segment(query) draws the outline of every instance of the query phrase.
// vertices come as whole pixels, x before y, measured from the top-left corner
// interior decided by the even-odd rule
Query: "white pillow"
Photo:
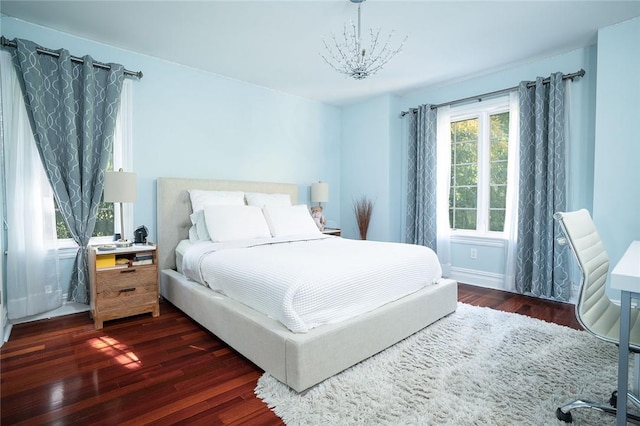
[[[204,209],[205,206],[210,205],[244,205],[244,192],[238,191],[217,191],[195,190],[188,190],[191,201],[192,212],[196,212]]]
[[[189,231],[189,237],[190,241],[194,242],[201,241],[207,241],[211,239],[208,232],[205,219],[203,210],[198,210],[190,215],[192,226]]]
[[[189,234],[188,232],[189,237],[189,241],[193,243],[200,241],[197,233],[196,226],[194,225],[192,225],[189,230]]]
[[[306,205],[299,205],[286,207],[266,205],[263,210],[267,222],[272,236],[277,237],[316,234],[321,233],[311,216],[310,212]]]
[[[204,208],[204,216],[209,235],[213,242],[221,242],[239,240],[245,240],[259,238],[270,238],[271,236],[268,226],[261,209],[255,206],[217,205],[209,205]]]
[[[287,194],[278,194],[256,193],[245,193],[245,197],[248,205],[252,206],[256,206],[262,208],[266,205],[285,206],[291,206],[290,196]]]

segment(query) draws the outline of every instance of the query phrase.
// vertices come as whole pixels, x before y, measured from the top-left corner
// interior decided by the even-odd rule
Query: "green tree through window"
[[[450,196],[450,222],[453,228],[460,229],[476,229],[477,208],[478,160],[478,119],[470,119],[451,123],[451,159],[452,157]]]
[[[451,133],[451,172],[449,206],[449,218],[452,229],[465,230],[503,232],[506,214],[507,174],[508,165],[509,119],[508,103],[504,103],[500,108],[479,106],[475,112],[466,107],[464,116],[456,117],[452,110]]]
[[[110,236],[114,234],[114,204],[101,201],[98,208],[95,228],[92,236],[95,237]],[[72,238],[67,226],[60,212],[56,202],[56,221],[57,239],[68,239]]]
[[[508,155],[509,129],[509,112],[503,112],[505,113],[490,115],[490,161],[489,165],[490,169],[489,196],[489,230],[503,232],[504,228],[506,208],[507,177]]]

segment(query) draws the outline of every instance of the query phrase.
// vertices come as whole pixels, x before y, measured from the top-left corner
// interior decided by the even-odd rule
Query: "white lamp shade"
[[[136,202],[137,186],[136,174],[120,170],[117,172],[113,171],[105,173],[104,182],[104,201],[108,202],[129,203]]]
[[[328,183],[322,182],[313,183],[311,187],[311,201],[320,203],[329,201],[329,187]]]

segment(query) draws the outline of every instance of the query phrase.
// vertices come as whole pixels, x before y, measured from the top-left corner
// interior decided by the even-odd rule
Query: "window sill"
[[[506,236],[502,233],[493,233],[491,234],[487,233],[465,232],[459,232],[451,231],[450,238],[451,243],[474,245],[478,245],[496,247],[506,247]]]
[[[72,239],[59,239],[58,242],[58,251],[63,252],[71,252],[75,253],[77,251],[78,247],[77,243]],[[107,237],[95,237],[90,240],[89,245],[93,245],[113,243],[113,236],[109,236]]]

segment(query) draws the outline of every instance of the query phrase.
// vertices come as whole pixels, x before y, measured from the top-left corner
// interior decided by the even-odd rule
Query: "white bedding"
[[[294,238],[276,238],[224,243],[202,242],[195,243],[184,252],[182,270],[186,276],[247,305],[279,321],[293,332],[303,333],[322,324],[335,323],[365,313],[439,281],[442,271],[436,254],[427,247],[406,244],[353,240],[321,235]]]
[[[191,247],[194,243],[189,240],[190,239],[180,240],[175,250],[176,262],[176,268],[178,272],[182,273],[182,266],[184,253]]]

